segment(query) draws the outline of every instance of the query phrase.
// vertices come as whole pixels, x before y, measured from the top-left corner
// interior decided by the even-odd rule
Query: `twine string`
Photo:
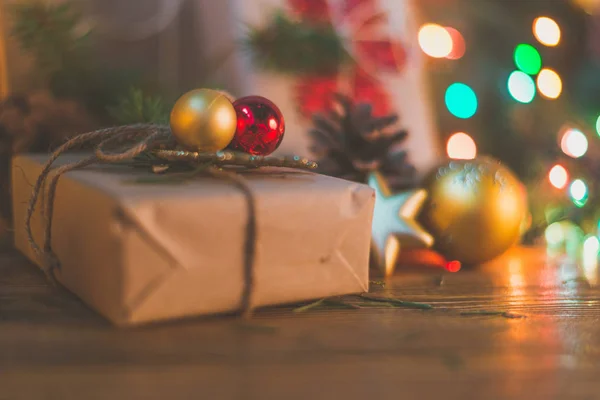
[[[29,244],[36,255],[42,259],[44,272],[50,281],[56,284],[56,270],[60,268],[60,263],[52,249],[52,222],[56,191],[60,177],[68,172],[95,164],[102,163],[112,164],[130,160],[155,147],[171,137],[170,131],[167,126],[148,124],[135,124],[104,129],[78,135],[70,139],[54,151],[45,164],[34,185],[26,213],[25,229]],[[243,267],[243,289],[240,301],[240,308],[243,316],[250,316],[252,312],[252,294],[254,286],[254,265],[256,245],[256,204],[254,195],[247,181],[239,174],[212,167],[205,170],[213,177],[231,182],[244,196],[247,208],[247,217],[243,247],[244,260]],[[42,211],[43,227],[43,248],[36,243],[32,228],[32,219],[40,196],[52,172],[53,175],[48,185],[46,202]],[[57,168],[51,168],[56,161],[64,152],[99,141],[95,149],[94,154],[78,161],[67,163]],[[106,149],[121,146],[121,151],[110,152]]]
[[[247,217],[245,229],[245,241],[243,245],[243,252],[244,256],[243,267],[243,278],[244,284],[240,302],[240,308],[244,317],[249,317],[252,313],[252,294],[254,287],[254,262],[255,258],[257,234],[256,229],[256,209],[255,198],[245,178],[236,173],[219,169],[211,166],[208,170],[209,174],[218,179],[228,180],[232,182],[244,195],[247,211],[246,213]]]

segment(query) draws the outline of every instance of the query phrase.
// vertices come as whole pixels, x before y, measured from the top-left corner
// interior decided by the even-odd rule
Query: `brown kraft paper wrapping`
[[[153,174],[125,166],[101,166],[67,173],[61,178],[56,195],[53,218],[52,245],[61,265],[56,277],[62,284],[115,324],[124,326],[169,319],[235,311],[239,308],[243,285],[243,248],[247,210],[243,194],[229,182],[201,176],[182,184],[140,183],[135,180]],[[256,307],[296,302],[330,296],[368,291],[368,260],[374,193],[368,186],[307,172],[283,169],[259,169],[243,172],[256,198],[257,235],[252,304]],[[27,205],[31,195],[32,186],[41,171],[45,156],[21,155],[13,160],[13,200],[16,247],[33,261],[40,265],[27,240],[24,224]],[[36,243],[42,243],[43,226],[39,203],[32,224]],[[63,163],[80,159],[78,155],[62,156]]]

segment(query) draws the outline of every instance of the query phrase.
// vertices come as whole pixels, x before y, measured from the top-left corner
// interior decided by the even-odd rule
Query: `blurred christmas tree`
[[[475,143],[479,154],[489,154],[501,160],[516,172],[528,186],[532,213],[532,225],[525,237],[526,242],[539,237],[550,224],[565,219],[575,222],[587,233],[597,234],[600,203],[600,136],[600,52],[594,48],[600,35],[596,26],[600,18],[600,1],[534,0],[521,1],[479,0],[475,3],[471,0],[419,0],[425,22],[419,33],[419,46],[429,56],[433,98],[437,99],[437,117],[441,132],[448,141],[448,155],[469,157]]]
[[[80,3],[73,1],[67,1],[55,4],[47,1],[31,0],[12,4],[9,9],[11,18],[12,34],[22,49],[32,56],[35,67],[32,73],[32,79],[39,88],[47,88],[55,97],[72,99],[86,107],[98,120],[102,124],[127,123],[134,117],[138,118],[135,122],[151,122],[164,121],[168,114],[168,108],[162,105],[162,99],[144,92],[154,89],[151,84],[142,80],[140,72],[112,68],[109,60],[102,60],[95,51],[96,47],[94,31],[86,24],[86,20],[79,11]]]
[[[87,28],[77,2],[68,1],[57,3],[38,0],[15,2],[7,5],[12,36],[24,51],[32,57],[34,67],[31,72],[31,93],[12,93],[0,102],[0,190],[0,248],[5,243],[10,243],[11,203],[10,190],[11,156],[18,153],[51,151],[72,136],[101,126],[139,122],[164,122],[168,120],[169,108],[160,97],[150,95],[148,89],[153,87],[139,79],[140,74],[111,68],[108,60],[103,60],[96,54],[93,31]]]

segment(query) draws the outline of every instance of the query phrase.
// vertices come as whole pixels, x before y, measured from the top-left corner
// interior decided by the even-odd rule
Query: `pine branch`
[[[81,29],[84,24],[78,2],[70,0],[57,4],[42,0],[27,0],[10,5],[9,9],[13,23],[11,33],[22,49],[33,57],[35,68],[31,73],[32,79],[42,79],[41,86],[49,88],[55,97],[72,99],[83,105],[101,121],[107,120],[107,107],[115,105],[117,100],[139,77],[131,71],[107,68],[95,58],[92,49],[92,32]],[[159,106],[146,103],[146,108]]]
[[[250,50],[256,64],[263,69],[296,75],[321,74],[328,74],[337,72],[340,66],[351,62],[351,58],[344,48],[342,41],[333,27],[327,24],[315,25],[292,20],[283,13],[279,12],[274,15],[270,23],[265,28],[251,28],[245,43],[246,48]]]
[[[65,65],[74,60],[81,60],[88,48],[88,41],[89,33],[80,33],[81,15],[76,6],[75,2],[70,1],[58,4],[37,0],[13,3],[9,9],[14,21],[11,32],[18,42],[22,49],[32,54],[39,72],[47,76],[65,67]]]
[[[125,96],[120,98],[115,106],[108,108],[109,113],[116,123],[123,125],[138,123],[149,123],[164,124],[168,123],[169,117],[169,109],[166,105],[161,97],[148,95],[143,92],[140,88],[132,87]]]

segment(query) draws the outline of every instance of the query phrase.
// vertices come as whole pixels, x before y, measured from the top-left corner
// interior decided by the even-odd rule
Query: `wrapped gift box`
[[[62,177],[57,189],[53,215],[52,247],[61,264],[56,277],[62,284],[115,324],[125,326],[154,321],[208,314],[238,311],[243,288],[243,249],[247,208],[243,194],[230,183],[207,177],[198,177],[182,184],[140,183],[138,178],[151,176],[151,172],[124,166],[101,166],[70,172]],[[303,171],[259,169],[243,172],[256,198],[257,234],[252,306],[276,305],[330,296],[368,291],[368,258],[374,194],[367,186]],[[24,225],[26,209],[34,182],[42,169],[46,156],[22,155],[13,160],[13,199],[16,247],[37,264],[42,265],[28,243]],[[33,218],[33,229],[37,244],[42,242],[43,222],[38,212]],[[60,160],[68,162],[82,156],[68,155]]]

